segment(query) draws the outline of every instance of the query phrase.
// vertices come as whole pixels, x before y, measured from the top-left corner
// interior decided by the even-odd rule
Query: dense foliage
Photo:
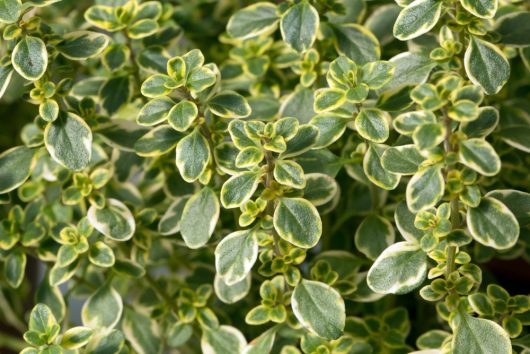
[[[530,2],[513,0],[297,0],[269,2],[198,0],[147,1],[127,0],[0,0],[0,110],[1,114],[0,199],[0,351],[33,354],[281,353],[332,354],[424,353],[485,354],[530,353],[530,296],[506,287],[489,265],[495,262],[523,259],[511,272],[530,272],[530,155]]]

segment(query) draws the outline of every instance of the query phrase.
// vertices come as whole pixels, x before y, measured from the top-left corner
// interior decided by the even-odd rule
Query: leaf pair
[[[257,36],[270,34],[276,30],[279,22],[282,36],[284,40],[289,46],[298,51],[302,52],[310,48],[314,44],[319,27],[319,15],[315,8],[307,1],[303,1],[290,7],[280,16],[277,7],[273,4],[261,2],[247,7],[234,14],[230,19],[227,25],[227,33],[232,37],[242,39],[252,38]]]

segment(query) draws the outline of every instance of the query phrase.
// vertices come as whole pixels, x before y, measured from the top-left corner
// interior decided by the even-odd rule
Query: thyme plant
[[[400,354],[489,354],[530,353],[530,299],[525,286],[511,286],[491,265],[507,261],[519,282],[527,282],[530,238],[530,3],[523,0],[297,0],[276,1],[0,0],[0,102],[2,127],[0,173],[0,351],[27,354],[155,354],[159,353],[258,354]]]

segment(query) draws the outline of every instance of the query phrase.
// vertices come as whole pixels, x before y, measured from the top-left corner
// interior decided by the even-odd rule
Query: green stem
[[[460,225],[460,218],[458,204],[458,196],[451,196],[451,219],[452,229],[457,229]],[[448,116],[444,110],[444,121],[446,128],[446,136],[444,142],[444,146],[446,154],[453,152],[453,147],[451,143],[451,138],[452,134],[451,129],[451,120]],[[447,251],[446,266],[446,279],[455,270],[455,266],[456,246],[449,246]],[[452,169],[451,166],[447,166],[445,173],[445,182],[447,182],[447,177],[449,173]]]
[[[132,68],[132,72],[135,83],[137,87],[137,88],[139,92],[142,84],[142,81],[140,75],[140,68],[137,63],[137,59],[132,44],[131,39],[130,39],[125,31],[123,31],[123,34],[126,40],[126,45],[130,52]],[[147,98],[140,94],[143,103],[147,103]]]
[[[17,338],[6,333],[0,333],[0,348],[10,349],[11,350],[16,352],[20,352],[25,348],[29,346],[24,341]]]
[[[267,165],[267,171],[265,185],[266,188],[269,188],[274,178],[273,174],[274,168],[274,159],[270,151],[265,151],[265,157]],[[281,251],[278,245],[279,243],[279,238],[275,230],[272,228],[272,234],[274,242],[273,245],[275,253],[277,256],[281,257],[282,255]],[[266,210],[265,208],[266,215],[272,216],[274,212],[274,200],[268,200],[267,203]]]
[[[449,246],[447,253],[447,259],[446,278],[448,278],[451,273],[455,270],[455,264],[456,246]],[[458,201],[456,198],[451,200],[451,221],[453,229],[457,228],[460,224],[460,219],[458,207]]]
[[[0,290],[0,306],[3,310],[3,316],[7,321],[10,325],[12,327],[16,329],[20,332],[24,332],[26,329],[26,325],[23,320],[21,320],[15,312],[13,308],[9,303],[1,288]],[[0,344],[2,343],[0,339]]]
[[[146,272],[145,274],[145,278],[150,285],[157,294],[161,296],[169,307],[170,307],[174,314],[178,319],[178,308],[176,304],[176,301],[168,294],[166,290],[159,286],[157,282],[150,274]]]

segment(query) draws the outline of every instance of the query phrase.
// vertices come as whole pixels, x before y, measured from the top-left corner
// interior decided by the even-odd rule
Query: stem
[[[457,196],[452,196],[450,201],[451,209],[451,218],[452,230],[460,226],[460,219]],[[446,279],[454,271],[455,267],[456,246],[449,246],[447,251],[446,268]],[[453,147],[451,143],[451,119],[449,118],[444,109],[444,121],[446,128],[446,136],[444,142],[444,146],[446,153],[453,152]],[[447,177],[452,168],[447,165],[445,173],[445,182],[447,181]]]
[[[133,68],[133,77],[138,90],[140,90],[142,83],[142,82],[139,72],[140,74],[140,69],[137,63],[136,59],[136,55],[133,49],[132,43],[130,38],[128,37],[126,32],[124,30],[123,35],[125,36],[126,40],[126,45],[130,52],[132,68]],[[143,103],[147,103],[147,98],[140,94]]]
[[[0,348],[7,348],[12,350],[16,352],[20,352],[21,351],[25,348],[29,346],[28,344],[18,338],[17,338],[6,333],[0,333]]]
[[[10,325],[12,327],[16,329],[21,333],[26,330],[26,325],[23,320],[21,320],[15,312],[13,308],[9,303],[1,288],[0,290],[0,306],[3,310],[4,317]],[[0,338],[0,345],[2,342]]]
[[[455,265],[456,246],[449,246],[447,255],[447,259],[446,278],[454,271]],[[455,198],[451,200],[451,217],[452,229],[457,228],[460,224],[460,217],[458,207],[458,200]]]
[[[267,165],[267,171],[265,185],[266,188],[269,188],[274,178],[273,174],[274,168],[274,159],[270,151],[266,151],[265,156],[266,161]],[[281,250],[278,245],[279,241],[279,237],[274,229],[272,229],[272,235],[274,240],[273,245],[276,256],[282,256]],[[272,216],[274,212],[274,200],[268,200],[267,202],[266,211],[265,209],[266,215]]]
[[[174,313],[174,315],[178,317],[178,308],[175,301],[173,299],[167,292],[166,290],[159,286],[157,282],[150,274],[146,272],[145,277],[145,278],[150,285],[157,294],[161,296]]]

